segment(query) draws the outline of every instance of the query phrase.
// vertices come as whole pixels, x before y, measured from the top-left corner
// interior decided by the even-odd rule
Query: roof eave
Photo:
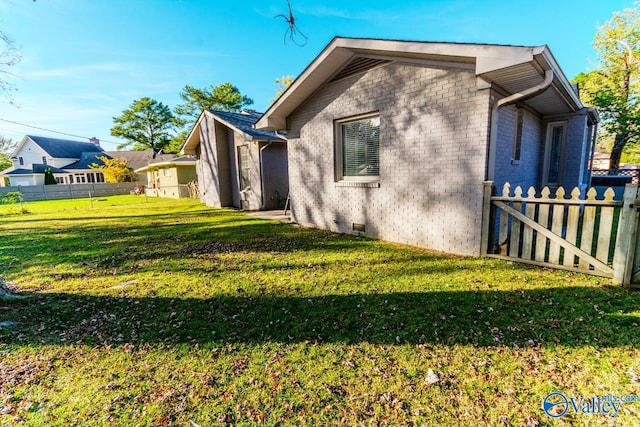
[[[555,59],[549,48],[545,45],[538,55],[533,56],[544,69],[548,67],[552,70],[561,88],[566,100],[572,104],[571,107],[576,111],[581,110],[584,106],[575,90]]]
[[[199,138],[200,128],[200,124],[207,110],[203,110],[196,121],[185,141],[179,153],[182,155],[195,155],[196,153],[197,146],[200,142]]]
[[[463,44],[436,42],[432,43],[373,39],[356,39],[335,37],[277,100],[271,105],[255,125],[256,129],[273,130],[286,130],[288,116],[354,56],[360,54],[369,54],[386,55],[400,59],[405,56],[429,59],[440,58],[444,60],[476,65],[476,75],[493,70],[532,61],[535,53],[544,51],[547,46],[531,47]],[[496,55],[499,48],[501,56]]]

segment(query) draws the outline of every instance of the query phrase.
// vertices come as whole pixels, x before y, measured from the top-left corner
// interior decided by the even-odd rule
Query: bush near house
[[[542,399],[552,391],[588,398],[608,394],[639,394],[640,380],[638,292],[611,286],[607,280],[578,274],[526,267],[497,260],[458,257],[250,218],[240,212],[210,209],[190,199],[149,199],[148,204],[136,196],[118,196],[105,199],[92,208],[86,200],[33,202],[29,217],[0,217],[0,274],[26,297],[0,302],[0,425],[168,425],[281,424],[555,425],[598,424],[635,425],[640,415],[640,402],[625,404],[615,418],[571,412],[554,421],[542,411]]]

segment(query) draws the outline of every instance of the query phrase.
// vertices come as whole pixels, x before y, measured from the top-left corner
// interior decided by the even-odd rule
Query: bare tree
[[[0,90],[7,98],[11,102],[13,101],[8,93],[16,89],[15,88],[8,78],[14,75],[9,70],[9,68],[14,66],[20,61],[21,57],[20,57],[12,39],[0,29]]]

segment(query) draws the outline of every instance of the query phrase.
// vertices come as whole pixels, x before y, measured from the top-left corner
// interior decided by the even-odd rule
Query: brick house
[[[598,119],[596,111],[583,107],[577,92],[561,70],[547,46],[530,47],[339,38],[330,43],[256,123],[257,129],[287,131],[288,138],[289,181],[293,220],[299,224],[345,233],[360,233],[371,237],[465,255],[479,255],[482,218],[483,181],[492,180],[499,186],[506,181],[523,186],[587,186],[589,177],[588,165]]]
[[[253,112],[229,112],[205,110],[201,114],[182,147],[181,154],[194,156],[198,159],[196,165],[200,198],[209,207],[233,207],[251,210],[273,209],[281,207],[288,193],[287,142],[273,131],[256,130],[253,125],[262,114]]]

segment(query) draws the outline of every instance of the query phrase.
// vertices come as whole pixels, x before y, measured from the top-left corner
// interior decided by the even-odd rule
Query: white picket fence
[[[571,270],[613,278],[616,283],[628,284],[640,280],[639,267],[636,257],[638,218],[638,186],[630,184],[625,187],[623,200],[614,200],[614,191],[610,187],[599,196],[594,188],[589,189],[584,198],[579,188],[572,189],[568,198],[565,189],[560,186],[553,195],[547,186],[539,192],[532,187],[524,195],[522,188],[516,187],[513,192],[508,183],[503,186],[501,194],[497,194],[491,182],[486,182],[484,199],[482,249],[483,255],[548,267]]]

